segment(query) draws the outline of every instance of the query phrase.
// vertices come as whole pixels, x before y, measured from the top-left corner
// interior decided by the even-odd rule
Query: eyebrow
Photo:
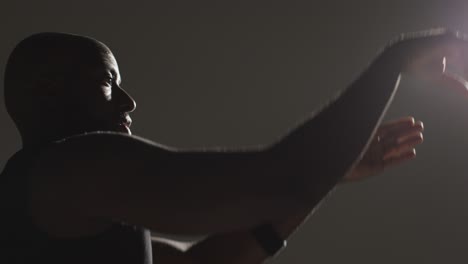
[[[120,85],[122,81],[121,78],[120,74],[119,73],[118,75],[116,70],[112,68],[111,70],[110,68],[110,73],[111,73],[113,78],[115,78],[117,83]]]
[[[105,64],[100,67],[95,68],[92,72],[96,77],[97,78],[101,78],[112,77],[114,80],[115,78],[116,83],[120,85],[122,81],[121,78],[120,73],[119,75],[117,71],[116,68],[108,64]]]
[[[108,75],[108,72],[110,72],[112,78],[116,80],[115,81],[119,84],[123,83],[122,82],[122,77],[121,79],[120,74],[117,74],[117,71],[113,68],[109,69],[106,69],[108,70],[101,72],[102,75],[105,76],[103,75]]]

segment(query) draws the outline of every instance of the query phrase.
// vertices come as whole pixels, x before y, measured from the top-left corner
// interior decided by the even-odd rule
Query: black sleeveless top
[[[114,223],[112,227],[107,230],[95,235],[70,239],[59,239],[50,237],[45,232],[38,229],[33,223],[28,211],[29,194],[28,187],[28,171],[34,159],[40,151],[23,149],[15,154],[8,162],[0,176],[0,264],[28,264],[32,263],[49,264],[148,264],[152,264],[151,247],[151,239],[149,230],[121,223]]]

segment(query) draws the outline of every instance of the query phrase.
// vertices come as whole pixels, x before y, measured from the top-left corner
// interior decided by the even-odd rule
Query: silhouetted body
[[[18,127],[24,146],[8,163],[0,179],[2,223],[0,230],[0,261],[18,264],[40,263],[125,264],[177,263],[259,263],[267,257],[247,230],[269,221],[286,237],[341,179],[359,179],[380,171],[385,167],[415,157],[414,147],[422,141],[422,124],[409,117],[377,128],[398,86],[400,75],[415,47],[396,44],[382,52],[358,79],[335,100],[276,142],[260,148],[241,150],[205,150],[181,151],[130,134],[131,113],[136,107],[135,101],[122,89],[120,73],[114,56],[105,45],[91,38],[59,33],[41,33],[25,39],[15,48],[7,64],[5,76],[5,100],[8,111]],[[180,235],[211,235],[208,239],[183,252],[152,241],[148,230]],[[440,35],[418,36],[422,39],[445,39],[444,32],[435,32]]]
[[[0,206],[2,213],[0,229],[0,263],[18,263],[70,264],[101,263],[124,264],[130,263],[139,264],[151,264],[151,238],[150,231],[144,228],[117,221],[107,229],[98,233],[77,238],[53,238],[46,232],[37,227],[31,218],[30,208],[29,177],[28,170],[32,167],[32,163],[37,157],[38,149],[23,149],[15,154],[8,162],[0,177]]]

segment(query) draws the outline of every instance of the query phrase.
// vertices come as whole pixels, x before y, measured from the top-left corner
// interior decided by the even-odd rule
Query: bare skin
[[[346,183],[358,181],[374,176],[389,168],[394,167],[400,164],[411,160],[416,157],[415,147],[423,142],[423,138],[422,133],[424,129],[422,121],[415,121],[413,117],[404,117],[398,119],[392,120],[385,123],[380,126],[377,133],[363,158],[354,169],[351,173],[344,177],[342,183]],[[233,232],[211,237],[186,251],[186,253],[166,245],[154,244],[153,255],[155,262],[164,263],[179,263],[183,264],[196,263],[239,263],[250,264],[261,263],[269,257],[250,234],[249,232]],[[303,212],[290,216],[285,220],[274,222],[275,229],[285,238],[291,235],[307,218],[311,214],[311,210],[304,210]]]
[[[354,170],[343,178],[344,182],[348,182],[362,180],[370,176],[378,174],[385,169],[399,164],[403,162],[408,161],[416,157],[416,152],[415,147],[423,142],[423,133],[424,127],[422,121],[417,121],[412,117],[405,117],[387,122],[381,125],[378,129],[369,148]]]
[[[37,137],[32,133],[23,133],[25,145],[34,145],[48,140],[72,136],[56,143],[42,152],[31,171],[31,213],[36,225],[54,237],[70,238],[99,233],[106,229],[117,219],[164,233],[185,234],[219,234],[192,248],[182,256],[198,263],[215,263],[222,257],[248,263],[262,262],[265,257],[260,248],[254,244],[246,229],[266,221],[274,223],[286,238],[322,199],[338,182],[363,179],[380,171],[384,168],[414,158],[414,146],[422,142],[422,123],[407,119],[379,126],[385,112],[398,86],[398,80],[407,63],[435,53],[434,49],[449,43],[463,42],[456,37],[445,37],[442,32],[399,42],[382,53],[361,76],[339,98],[277,142],[261,149],[237,151],[180,151],[137,137],[130,135],[129,123],[115,122],[117,116],[127,116],[135,107],[134,101],[121,88],[117,63],[110,52],[96,55],[96,63],[79,72],[81,89],[76,90],[78,103],[73,106],[85,108],[69,111],[87,114],[67,123],[65,130],[51,117],[50,130],[42,130]],[[52,109],[57,102],[48,97],[40,102]],[[87,131],[103,130],[105,126],[108,132],[73,136]],[[240,253],[238,245],[251,245]],[[179,257],[178,253],[168,249],[169,255]],[[93,130],[83,129],[83,121],[86,128],[97,124]],[[58,134],[54,131],[66,131],[72,134]],[[58,101],[64,99],[56,92]],[[110,130],[111,119],[115,126]],[[182,259],[172,261],[183,263]],[[224,253],[220,257],[214,253]]]
[[[356,167],[344,177],[342,183],[358,181],[377,174],[388,168],[410,160],[416,157],[415,147],[423,141],[422,133],[424,129],[422,121],[415,121],[411,116],[390,121],[380,126],[367,151]],[[154,258],[162,262],[195,263],[260,263],[270,258],[248,232],[232,232],[223,235],[215,236],[194,247],[187,252],[184,253],[164,246],[154,248],[164,248]],[[449,74],[440,74],[442,69],[433,64],[428,67],[432,70],[425,72],[421,77],[433,80],[453,90],[463,96],[468,96],[466,88],[460,81]],[[312,209],[293,215],[282,221],[275,221],[276,230],[286,238],[292,234],[307,218],[311,213]],[[420,68],[427,69],[427,61],[442,56],[425,54],[417,60],[413,61],[410,70],[414,70],[414,65],[419,64]]]

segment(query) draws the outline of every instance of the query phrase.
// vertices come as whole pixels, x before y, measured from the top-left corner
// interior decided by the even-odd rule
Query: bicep
[[[298,205],[287,182],[280,182],[274,167],[275,161],[264,152],[199,152],[195,153],[170,151],[150,142],[125,136],[98,134],[68,141],[44,154],[35,174],[41,174],[36,186],[42,186],[40,193],[47,193],[47,202],[68,201],[69,207],[74,208],[77,214],[103,219],[116,219],[165,233],[186,234],[204,234],[241,228],[253,225],[270,218],[289,213]]]

